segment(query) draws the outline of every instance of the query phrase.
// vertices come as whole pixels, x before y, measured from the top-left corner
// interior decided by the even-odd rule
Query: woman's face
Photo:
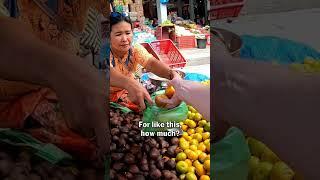
[[[111,48],[116,51],[126,53],[130,48],[132,40],[133,34],[132,29],[130,24],[124,21],[120,22],[120,23],[113,25],[111,30],[110,37]]]

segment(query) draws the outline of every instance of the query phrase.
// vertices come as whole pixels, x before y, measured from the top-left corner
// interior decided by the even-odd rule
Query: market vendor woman
[[[110,84],[115,85],[110,87],[110,100],[122,104],[135,111],[143,110],[146,106],[144,100],[146,100],[150,103],[152,103],[150,96],[146,89],[135,79],[133,74],[137,71],[139,65],[145,68],[149,72],[151,72],[159,76],[170,80],[176,77],[180,78],[178,74],[172,70],[165,64],[155,58],[142,46],[138,44],[132,46],[133,31],[130,19],[124,15],[113,11],[110,18],[110,28],[111,26],[110,39],[111,48],[110,57]]]

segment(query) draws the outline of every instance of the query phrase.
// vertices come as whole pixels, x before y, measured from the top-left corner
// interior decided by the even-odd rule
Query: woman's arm
[[[175,77],[177,77],[179,76],[176,72],[172,71],[170,67],[169,66],[165,64],[153,57],[149,59],[145,67],[145,69],[149,72],[151,72],[160,77],[162,77],[171,80]]]

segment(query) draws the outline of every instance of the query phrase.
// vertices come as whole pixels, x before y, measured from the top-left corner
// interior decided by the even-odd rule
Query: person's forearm
[[[171,80],[173,77],[172,71],[171,71],[170,67],[158,60],[154,58],[151,58],[148,63],[146,67],[147,72],[151,72],[160,77],[162,77]]]
[[[116,70],[112,67],[110,67],[110,86],[118,87],[119,88],[127,89],[131,86],[129,85],[135,80],[128,77],[125,76]]]
[[[9,18],[0,18],[0,47],[1,51],[0,72],[0,77],[4,79],[16,81],[22,81],[47,86],[52,86],[50,81],[56,79],[56,75],[64,68],[66,68],[74,62],[67,62],[67,59],[71,59],[71,56],[61,50],[51,47],[34,36],[28,27],[17,20]]]
[[[319,115],[317,110],[320,105],[320,99],[319,95],[320,87],[320,75],[316,75],[308,76],[301,73],[295,72],[284,66],[276,66],[271,64],[259,62],[255,63],[250,60],[236,59],[230,56],[218,55],[214,55],[214,109],[215,119],[223,119],[228,121],[233,125],[237,126],[244,130],[248,135],[256,137],[265,143],[273,150],[285,161],[304,174],[306,179],[319,179],[318,169],[309,167],[317,167],[320,159],[314,154],[320,150],[320,144],[318,140]]]
[[[194,84],[190,86],[190,84],[188,83],[183,83],[183,82],[180,84],[185,87],[180,88],[184,91],[183,92],[178,94],[183,94],[183,96],[178,97],[183,101],[184,101],[188,104],[193,106],[199,113],[203,115],[203,116],[206,120],[210,121],[210,90],[209,86],[206,86],[199,83],[194,82]],[[185,84],[189,84],[185,86],[184,86]]]

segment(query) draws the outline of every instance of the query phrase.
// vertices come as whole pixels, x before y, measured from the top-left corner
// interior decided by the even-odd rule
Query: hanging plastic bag
[[[146,123],[158,122],[160,123],[173,122],[177,123],[182,121],[186,119],[187,117],[188,109],[186,103],[182,102],[180,105],[172,109],[167,109],[161,108],[155,105],[155,104],[151,106],[147,103],[146,102],[147,107],[143,114],[142,122]],[[160,128],[156,127],[152,127],[151,124],[149,127],[143,128],[144,133],[145,132],[154,132],[170,130],[175,128],[169,127],[164,127]],[[165,90],[161,90],[154,93],[151,97],[154,100],[156,96],[160,94],[164,94]]]
[[[248,172],[248,162],[250,158],[250,153],[245,137],[242,132],[238,128],[232,127],[227,132],[226,136],[221,140],[213,145],[213,155],[212,155],[215,166],[211,166],[214,176],[214,179],[221,180],[229,180],[233,179],[242,180],[247,180]]]

